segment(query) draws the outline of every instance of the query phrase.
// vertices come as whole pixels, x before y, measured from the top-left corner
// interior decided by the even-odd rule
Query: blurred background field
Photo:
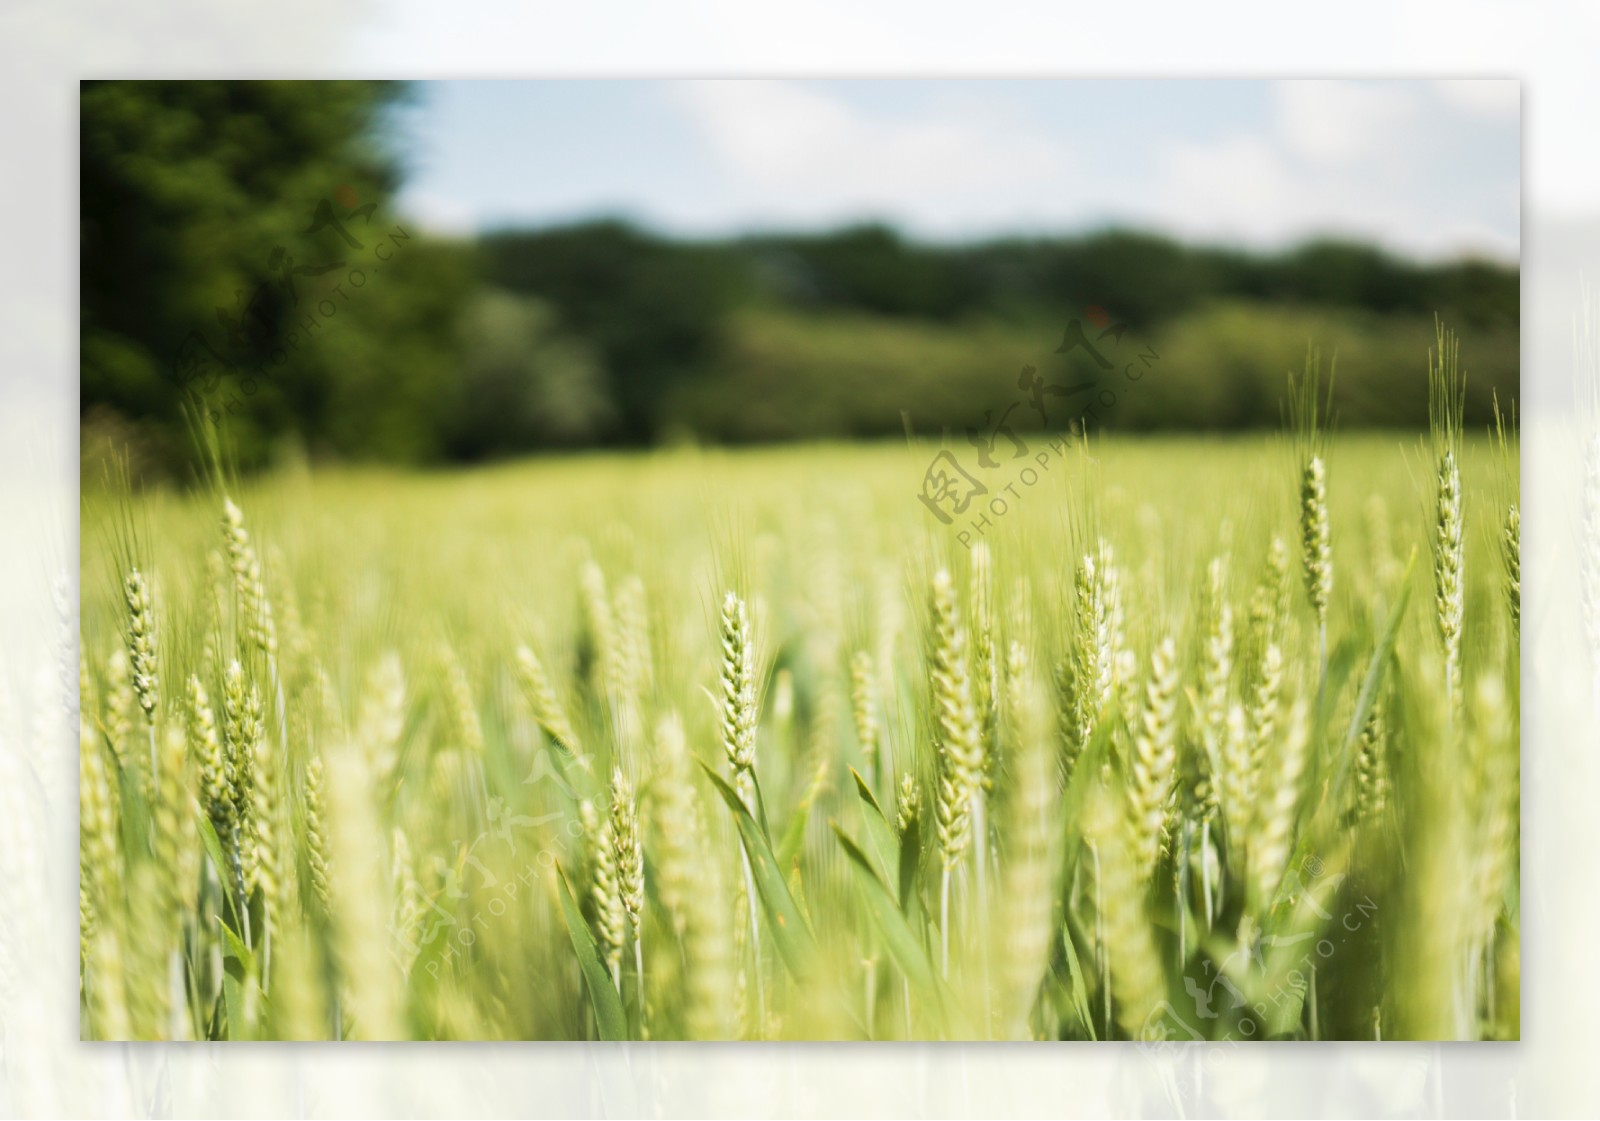
[[[491,663],[530,639],[574,652],[582,625],[576,581],[584,561],[644,576],[651,601],[675,604],[675,627],[696,658],[678,666],[689,677],[713,678],[712,643],[721,582],[736,577],[797,594],[827,575],[833,602],[831,628],[868,629],[873,598],[890,593],[911,616],[920,612],[925,566],[955,563],[969,551],[954,535],[972,519],[946,529],[916,499],[935,445],[892,443],[600,453],[454,471],[357,468],[281,472],[235,494],[284,566],[280,574],[308,633],[338,640],[318,657],[342,689],[355,689],[366,662],[387,646],[471,637]],[[1296,516],[1292,456],[1276,436],[1249,435],[1124,437],[1067,449],[1012,508],[977,536],[999,553],[1017,550],[1042,563],[1035,591],[1051,603],[1070,592],[1070,559],[1091,517],[1135,576],[1136,624],[1156,627],[1194,614],[1202,568],[1221,547],[1240,558],[1242,590],[1272,535],[1292,537]],[[1429,458],[1421,436],[1381,433],[1342,437],[1330,452],[1331,518],[1338,550],[1350,550],[1349,577],[1335,584],[1335,607],[1356,615],[1382,609],[1379,555],[1401,564],[1413,547],[1427,556]],[[138,503],[135,524],[169,593],[181,601],[203,589],[217,532],[216,498],[204,491],[152,493]],[[1472,586],[1467,602],[1490,613],[1481,625],[1498,630],[1497,506],[1507,466],[1487,439],[1469,441],[1464,470]],[[86,545],[83,584],[85,626],[114,636],[123,598],[114,556]],[[84,498],[83,537],[88,544],[113,540],[126,513],[119,497],[91,492]],[[1049,557],[1060,558],[1060,571],[1049,577]]]

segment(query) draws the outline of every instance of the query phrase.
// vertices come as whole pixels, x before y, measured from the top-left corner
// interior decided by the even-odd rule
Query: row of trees
[[[1055,352],[1074,318],[1122,352],[1136,345],[1162,355],[1163,381],[1102,418],[1120,426],[1226,428],[1276,423],[1282,371],[1300,362],[1308,340],[1341,353],[1338,403],[1344,424],[1425,424],[1422,360],[1436,312],[1461,329],[1472,372],[1469,420],[1485,421],[1491,392],[1514,399],[1517,381],[1518,271],[1488,262],[1413,264],[1364,245],[1323,242],[1272,255],[1196,246],[1131,231],[953,246],[918,245],[884,226],[706,242],[675,241],[614,220],[536,231],[503,230],[472,242],[429,239],[392,210],[404,166],[386,126],[406,87],[366,82],[87,82],[82,89],[82,406],[86,424],[139,445],[154,464],[186,458],[185,401],[225,416],[241,459],[259,463],[285,445],[343,457],[412,461],[463,460],[586,444],[642,445],[668,438],[744,440],[898,435],[907,414],[921,431],[969,425],[1016,396],[1020,368],[1032,364],[1046,383],[1084,385],[1106,372],[1086,351]],[[1050,426],[1059,420],[1025,409],[1012,422]]]

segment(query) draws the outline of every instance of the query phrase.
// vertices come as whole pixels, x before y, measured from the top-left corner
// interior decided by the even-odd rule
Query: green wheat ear
[[[1093,551],[1082,556],[1075,572],[1073,593],[1075,623],[1071,651],[1064,667],[1066,682],[1066,749],[1063,769],[1069,780],[1079,757],[1092,739],[1098,721],[1107,714],[1125,670],[1120,593],[1120,576],[1110,544],[1101,538]]]
[[[234,805],[229,773],[209,696],[198,676],[191,675],[189,679],[189,722],[191,755],[197,760],[200,776],[203,805],[221,836],[225,837],[233,824]]]
[[[1149,875],[1159,855],[1168,803],[1175,788],[1177,773],[1177,702],[1180,681],[1175,640],[1169,636],[1161,640],[1154,651],[1128,761],[1127,794],[1130,834],[1137,871],[1141,877]]]
[[[257,801],[256,767],[263,730],[262,706],[259,694],[253,683],[247,684],[242,664],[235,659],[224,673],[223,692],[223,746],[230,796],[242,838],[249,838],[249,845],[241,843],[241,858],[247,883],[253,885],[255,881],[255,859],[254,836]]]
[[[621,963],[627,928],[627,915],[624,907],[618,863],[618,842],[612,813],[602,813],[586,802],[580,811],[593,823],[586,831],[590,851],[592,881],[590,889],[594,907],[596,934],[601,955],[620,994],[621,988]]]
[[[897,795],[896,833],[903,837],[916,821],[920,812],[921,800],[921,792],[914,775],[908,771],[902,775]]]
[[[1014,761],[1016,780],[1008,785],[1002,839],[1007,855],[1003,868],[999,915],[1001,923],[1000,937],[1005,951],[1005,1035],[1014,1039],[1031,1039],[1030,1015],[1038,989],[1048,969],[1055,912],[1051,886],[1058,876],[1059,852],[1054,825],[1058,819],[1059,794],[1044,691],[1028,670],[1020,642],[1012,641],[1007,660],[1008,757]]]
[[[722,657],[720,683],[720,730],[723,747],[731,768],[735,788],[748,809],[755,812],[755,742],[758,717],[755,678],[755,656],[749,616],[744,601],[730,590],[724,598],[720,620],[720,634]]]
[[[1299,468],[1299,505],[1302,572],[1306,591],[1325,647],[1327,619],[1334,579],[1329,512],[1327,472],[1328,431],[1331,420],[1333,373],[1331,368],[1324,393],[1319,351],[1309,347],[1304,375],[1299,379],[1290,374],[1288,411]]]
[[[937,741],[938,770],[935,807],[941,859],[940,920],[943,971],[949,972],[949,899],[952,874],[972,842],[973,804],[982,780],[983,756],[981,736],[970,676],[966,638],[959,614],[954,585],[948,570],[940,568],[933,577],[930,599],[930,682]]]
[[[1381,697],[1375,701],[1359,736],[1355,764],[1355,788],[1354,807],[1357,818],[1370,818],[1380,816],[1388,806],[1389,784],[1387,750],[1388,731],[1385,716],[1385,703]]]
[[[324,764],[320,755],[311,758],[306,767],[305,776],[305,846],[312,893],[326,915],[331,908],[330,860],[327,839],[327,824],[325,818]]]
[[[1284,732],[1272,757],[1270,769],[1263,771],[1255,822],[1248,841],[1251,898],[1255,912],[1263,913],[1270,904],[1286,872],[1298,822],[1297,812],[1301,794],[1301,779],[1307,760],[1309,729],[1308,704],[1302,699],[1294,701],[1286,717]]]
[[[1465,387],[1459,364],[1459,339],[1440,323],[1436,325],[1436,347],[1430,351],[1429,376],[1430,433],[1435,459],[1435,494],[1432,545],[1435,594],[1435,623],[1444,652],[1446,687],[1452,710],[1462,702],[1462,633],[1465,597],[1464,568],[1465,561],[1464,516],[1461,471],[1462,433]]]
[[[225,543],[235,591],[245,623],[247,638],[270,658],[277,658],[277,637],[271,605],[267,595],[261,564],[245,524],[242,510],[229,498],[225,497],[222,524]]]
[[[942,569],[934,575],[931,598],[932,656],[930,675],[938,735],[940,767],[937,806],[938,829],[945,868],[953,867],[965,852],[971,840],[971,800],[981,779],[982,753],[977,714],[973,700],[965,632],[959,618],[954,587],[949,572]]]
[[[643,852],[641,843],[638,809],[632,785],[618,768],[613,771],[611,786],[611,811],[620,899],[631,928],[636,938],[641,927],[645,897]]]
[[[636,983],[641,994],[644,990],[643,924],[645,897],[645,869],[638,806],[632,785],[618,768],[614,768],[611,785],[611,816],[610,823],[614,850],[612,862],[617,881],[617,900],[627,921],[627,933],[631,934],[635,961]]]
[[[559,700],[544,666],[529,646],[523,644],[517,648],[515,655],[517,679],[540,727],[557,746],[575,759],[586,760],[582,744],[565,709]]]
[[[153,598],[145,577],[136,567],[128,573],[124,583],[124,593],[128,614],[127,645],[132,674],[131,681],[135,697],[147,720],[153,721],[159,701],[159,678],[157,662],[157,635]]]
[[[1116,1020],[1127,1038],[1140,1040],[1165,997],[1165,980],[1160,951],[1145,906],[1146,894],[1139,864],[1139,839],[1131,834],[1129,817],[1116,808],[1113,789],[1096,789],[1085,811],[1084,835],[1096,857],[1097,896],[1101,901],[1102,945],[1111,993],[1115,995]],[[1106,1008],[1109,1017],[1111,1003],[1108,996]]]

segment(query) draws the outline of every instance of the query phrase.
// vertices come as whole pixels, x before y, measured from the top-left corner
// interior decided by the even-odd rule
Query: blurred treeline
[[[188,458],[186,399],[225,416],[237,456],[248,465],[286,453],[416,462],[475,459],[569,446],[881,436],[981,426],[986,409],[1020,430],[1043,422],[1018,385],[1021,367],[1032,364],[1045,385],[1096,385],[1096,392],[1048,402],[1048,425],[1058,428],[1105,390],[1116,403],[1096,409],[1099,424],[1126,429],[1235,429],[1279,424],[1285,372],[1303,364],[1308,343],[1337,356],[1336,407],[1341,427],[1425,425],[1427,353],[1436,313],[1461,332],[1470,424],[1488,424],[1491,394],[1513,403],[1518,385],[1519,276],[1516,268],[1482,262],[1415,264],[1360,244],[1321,242],[1270,255],[1192,245],[1128,230],[939,247],[914,243],[883,226],[705,242],[675,241],[611,219],[558,229],[500,231],[472,241],[429,238],[392,211],[405,162],[393,123],[405,86],[363,82],[91,83],[82,88],[82,405],[86,446],[112,438],[154,470]],[[1055,353],[1071,320],[1079,319],[1111,370],[1080,349]],[[1131,387],[1120,371],[1139,354],[1149,374]]]

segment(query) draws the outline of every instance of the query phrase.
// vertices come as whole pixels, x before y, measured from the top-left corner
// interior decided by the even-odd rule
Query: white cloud
[[[1403,138],[1418,118],[1418,105],[1405,87],[1392,85],[1370,85],[1325,81],[1287,81],[1275,85],[1275,116],[1279,136],[1293,153],[1318,166],[1340,166],[1379,155]]]
[[[1314,204],[1274,146],[1264,136],[1240,135],[1215,142],[1170,141],[1156,151],[1157,175],[1149,201],[1164,224],[1190,236],[1235,238],[1257,243],[1271,243],[1290,235],[1305,222],[1307,208]]]
[[[779,81],[686,82],[672,87],[716,157],[748,201],[766,216],[814,221],[884,213],[927,227],[947,230],[967,223],[1033,217],[1046,202],[1039,193],[1075,179],[1066,144],[976,102],[946,104],[909,114],[870,113],[820,88]]]
[[[1156,145],[1156,174],[1147,197],[1152,219],[1177,233],[1198,238],[1223,238],[1266,248],[1324,234],[1376,239],[1402,251],[1433,257],[1473,252],[1513,258],[1518,252],[1516,181],[1508,192],[1492,185],[1452,178],[1450,160],[1457,155],[1439,135],[1439,112],[1416,95],[1418,87],[1331,82],[1283,82],[1274,87],[1275,102],[1267,126],[1207,141],[1169,140]],[[1487,90],[1467,93],[1483,113],[1490,102]]]

